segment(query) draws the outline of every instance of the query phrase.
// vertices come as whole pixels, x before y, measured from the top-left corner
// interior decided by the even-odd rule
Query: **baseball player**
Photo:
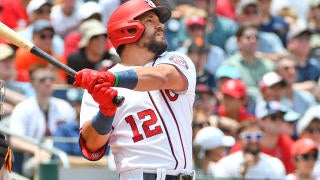
[[[192,110],[195,93],[196,73],[192,61],[184,55],[176,52],[166,52],[167,44],[164,35],[164,23],[171,17],[171,12],[167,7],[157,6],[150,0],[130,0],[119,6],[113,13],[108,22],[108,36],[121,58],[121,62],[108,71],[100,72],[88,69],[81,70],[76,74],[74,85],[87,89],[83,97],[80,118],[80,145],[84,156],[90,160],[97,160],[103,156],[106,146],[110,144],[114,157],[117,171],[120,175],[120,180],[179,179],[190,180],[195,177],[192,167]],[[125,97],[125,103],[118,108],[111,100],[118,94]]]

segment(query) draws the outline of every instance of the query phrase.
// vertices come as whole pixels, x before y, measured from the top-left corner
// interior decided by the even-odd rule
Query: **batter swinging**
[[[75,85],[88,90],[84,95],[81,110],[81,129],[80,144],[84,156],[90,160],[97,160],[103,156],[107,145],[110,145],[115,158],[116,166],[121,180],[164,179],[193,179],[195,175],[192,169],[192,109],[195,95],[196,73],[193,63],[187,56],[174,52],[167,52],[167,43],[164,36],[164,23],[171,17],[171,12],[167,7],[157,6],[150,0],[129,0],[117,8],[110,18],[108,24],[108,36],[121,58],[121,62],[108,71],[101,72],[85,69],[78,72],[75,77]],[[124,103],[120,108],[113,104],[112,99],[118,94],[125,97]]]

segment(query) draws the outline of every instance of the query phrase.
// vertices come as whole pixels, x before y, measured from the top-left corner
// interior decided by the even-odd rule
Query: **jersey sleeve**
[[[163,55],[155,62],[154,66],[161,64],[170,64],[176,67],[186,78],[188,82],[188,92],[193,92],[195,91],[196,77],[196,73],[194,65],[190,58],[185,55],[181,53],[175,52],[168,52]],[[185,92],[180,92],[180,94],[183,93]]]

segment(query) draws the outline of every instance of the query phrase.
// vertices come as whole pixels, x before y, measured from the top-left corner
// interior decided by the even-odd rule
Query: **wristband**
[[[138,77],[136,73],[133,69],[131,69],[129,70],[117,72],[114,73],[115,79],[114,87],[121,87],[129,89],[134,89],[136,86],[138,81]]]
[[[111,131],[112,127],[112,123],[113,123],[114,116],[106,116],[101,113],[101,111],[99,111],[92,121],[92,125],[95,130],[101,135],[103,135],[107,134]]]

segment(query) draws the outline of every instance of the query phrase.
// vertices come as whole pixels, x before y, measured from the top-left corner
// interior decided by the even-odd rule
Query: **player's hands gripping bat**
[[[102,83],[100,83],[95,85],[92,90],[92,92],[91,94],[93,98],[99,105],[99,106],[101,113],[105,115],[106,116],[112,116],[116,113],[117,107],[112,101],[113,98],[117,96],[118,92],[118,91],[110,87],[111,85],[110,83],[106,82]]]
[[[21,37],[13,30],[4,24],[0,22],[0,38],[1,38],[21,48],[25,48],[26,49],[31,53],[47,61],[53,65],[61,69],[71,76],[74,77],[76,73],[73,69],[67,66],[48,54],[36,46],[31,42],[26,40]],[[124,97],[120,96],[116,96],[113,100],[114,104],[118,105],[116,106],[121,106],[124,101]]]
[[[75,76],[75,81],[73,85],[77,87],[81,87],[87,89],[89,93],[92,93],[92,91],[95,85],[99,83],[101,83],[108,82],[108,83],[110,86],[109,87],[113,86],[115,81],[115,77],[114,74],[108,71],[105,71],[101,72],[90,69],[85,69],[78,71]]]

